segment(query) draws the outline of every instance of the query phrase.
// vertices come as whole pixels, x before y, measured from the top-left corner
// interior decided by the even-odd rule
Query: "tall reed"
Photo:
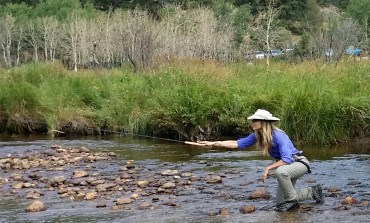
[[[273,63],[268,68],[263,64],[248,65],[244,63],[225,65],[212,61],[175,61],[163,68],[134,74],[128,69],[124,68],[108,70],[87,70],[76,73],[65,69],[59,63],[47,64],[31,64],[18,68],[0,70],[0,112],[1,116],[0,131],[8,133],[24,133],[57,130],[70,134],[102,134],[106,132],[101,130],[121,131],[183,139],[196,139],[200,137],[212,139],[228,136],[237,137],[251,132],[246,118],[259,108],[264,108],[281,118],[280,126],[296,141],[301,142],[326,144],[346,142],[357,137],[369,136],[370,131],[369,127],[370,91],[366,85],[370,80],[368,63],[351,63],[343,62],[336,65],[331,65],[309,62],[299,64]]]

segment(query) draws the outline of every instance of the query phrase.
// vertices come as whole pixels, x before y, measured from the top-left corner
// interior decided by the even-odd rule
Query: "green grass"
[[[179,63],[174,62],[165,68],[139,73],[133,73],[126,69],[98,70],[84,70],[76,73],[65,69],[59,64],[30,64],[17,68],[0,70],[0,132],[12,134],[58,130],[71,134],[98,134],[99,130],[126,131],[136,133],[181,139],[194,139],[202,133],[208,140],[228,136],[236,137],[249,132],[249,124],[246,118],[259,108],[265,108],[281,119],[280,126],[297,142],[331,144],[346,142],[355,138],[369,136],[370,91],[367,85],[370,80],[369,63],[351,63],[343,62],[336,65],[331,65],[309,62],[299,64],[273,63],[268,68],[264,64],[248,65],[243,63],[228,65],[224,65],[211,61],[191,61]]]

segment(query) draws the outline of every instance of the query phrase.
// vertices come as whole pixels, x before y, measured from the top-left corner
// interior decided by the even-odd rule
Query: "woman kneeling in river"
[[[314,199],[318,203],[323,203],[324,199],[321,186],[320,184],[297,191],[293,188],[297,179],[310,171],[308,159],[303,154],[303,152],[296,149],[287,134],[273,125],[273,122],[280,120],[278,117],[273,117],[271,113],[265,110],[259,109],[252,116],[248,117],[248,120],[253,120],[251,125],[254,132],[245,138],[241,138],[236,141],[232,140],[222,141],[204,141],[198,142],[209,147],[215,146],[220,147],[239,149],[244,149],[257,143],[257,147],[262,150],[264,155],[270,155],[276,162],[266,167],[261,177],[262,182],[265,183],[268,174],[270,170],[276,170],[276,176],[278,183],[276,198],[276,211],[283,212],[299,206],[298,201],[310,199]]]

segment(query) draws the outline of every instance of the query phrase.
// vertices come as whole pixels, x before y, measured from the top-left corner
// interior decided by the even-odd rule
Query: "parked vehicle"
[[[254,51],[254,58],[259,59],[264,59],[266,56],[266,54],[262,51]]]
[[[269,56],[276,57],[274,56],[279,56],[283,54],[281,50],[277,49],[269,49],[271,50],[267,51],[267,55]]]
[[[325,52],[326,57],[334,57],[335,53],[334,53],[333,49],[327,49]]]

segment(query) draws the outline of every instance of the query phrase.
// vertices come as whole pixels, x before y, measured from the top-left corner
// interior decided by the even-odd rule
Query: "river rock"
[[[225,216],[226,215],[230,215],[230,213],[229,209],[226,208],[222,208],[219,210],[219,214]]]
[[[64,176],[54,176],[56,177],[52,178],[51,183],[50,181],[51,185],[57,185],[62,183],[66,181],[66,177]]]
[[[340,189],[335,186],[331,186],[328,188],[328,192],[337,192],[342,190]]]
[[[269,199],[271,198],[271,194],[269,192],[262,188],[258,188],[247,198],[252,200],[255,199]]]
[[[85,171],[81,170],[77,170],[73,172],[73,177],[71,178],[76,178],[87,177],[89,174]]]
[[[27,212],[36,212],[45,211],[47,208],[45,204],[43,202],[36,200],[37,201],[33,201],[25,210]]]
[[[131,199],[136,199],[134,200],[138,199],[139,195],[135,193],[130,196]]]
[[[23,183],[21,182],[19,183],[17,183],[13,185],[12,186],[13,189],[21,189],[23,187]]]
[[[141,187],[144,188],[142,187],[147,187],[149,185],[149,181],[143,180],[144,181],[139,181],[137,182],[137,186]]]
[[[144,202],[138,206],[139,211],[140,210],[149,209],[152,207],[152,204],[148,202]]]
[[[239,209],[242,214],[251,213],[256,211],[256,207],[253,205],[247,205],[243,206]]]
[[[96,196],[98,193],[94,191],[93,192],[89,192],[85,194],[85,199],[89,201],[90,200],[94,200]]]
[[[161,174],[163,176],[172,176],[177,174],[180,172],[177,170],[173,170],[168,169],[164,170]]]
[[[358,202],[356,199],[350,196],[347,196],[347,197],[343,199],[341,203],[343,204],[341,205],[348,205],[357,204]]]
[[[164,189],[169,189],[177,187],[176,186],[176,184],[171,182],[166,182],[168,183],[164,183],[161,187]]]
[[[134,200],[135,199],[127,198],[118,198],[116,202],[117,205],[128,204],[132,203]]]
[[[208,184],[222,183],[222,178],[220,176],[214,175],[210,175],[205,178],[207,179],[205,179]]]

